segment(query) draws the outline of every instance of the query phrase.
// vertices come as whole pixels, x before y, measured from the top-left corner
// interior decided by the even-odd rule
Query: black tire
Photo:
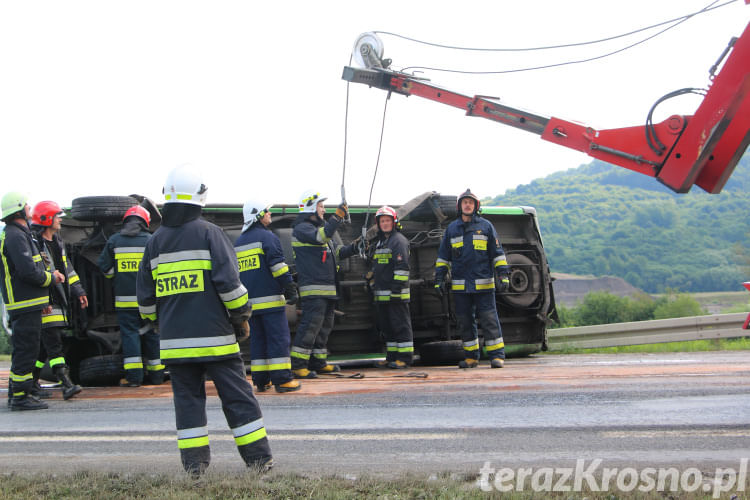
[[[404,220],[423,221],[431,221],[436,219],[434,208],[439,208],[445,216],[449,219],[455,218],[457,214],[456,208],[457,196],[441,196],[434,196],[426,200],[409,213]]]
[[[463,343],[459,340],[450,340],[448,341],[436,341],[423,344],[419,347],[420,363],[424,365],[437,365],[456,364],[465,358],[465,354],[463,348]]]
[[[139,204],[137,199],[129,196],[90,196],[75,198],[72,203],[71,214],[72,218],[79,220],[100,222],[120,220],[128,209],[133,206]]]
[[[124,376],[123,359],[121,355],[117,354],[115,355],[106,355],[90,357],[81,361],[79,371],[80,384],[87,386],[116,386]]]
[[[541,271],[538,266],[529,258],[524,255],[516,253],[509,253],[507,256],[507,261],[510,268],[510,285],[507,292],[499,295],[500,300],[514,307],[529,307],[542,296],[542,282]]]

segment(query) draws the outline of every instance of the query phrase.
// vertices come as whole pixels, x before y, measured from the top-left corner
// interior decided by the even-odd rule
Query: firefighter
[[[451,271],[451,282],[458,330],[462,336],[465,359],[458,364],[461,369],[478,367],[480,350],[475,320],[479,320],[484,333],[484,345],[492,368],[503,368],[505,353],[501,327],[496,309],[495,290],[501,293],[507,290],[509,283],[509,269],[504,252],[493,225],[480,216],[480,201],[468,188],[457,200],[458,217],[447,228],[438,251],[435,275],[435,288],[442,296],[447,272]]]
[[[115,307],[120,331],[123,355],[123,365],[125,376],[120,385],[124,387],[138,387],[145,381],[151,384],[158,385],[164,381],[164,366],[161,361],[159,350],[159,335],[141,319],[136,298],[136,277],[145,246],[151,237],[148,228],[150,224],[150,213],[142,206],[133,206],[126,211],[123,217],[123,226],[119,233],[112,235],[108,240],[98,259],[98,265],[106,277],[114,280]]]
[[[278,393],[298,391],[301,387],[300,381],[294,380],[291,370],[290,347],[290,332],[286,314],[286,304],[297,304],[298,294],[288,266],[285,262],[280,240],[269,228],[272,218],[269,205],[250,200],[243,205],[244,226],[241,234],[235,243],[241,281],[247,290],[253,313],[250,320],[251,377],[258,392],[264,392],[273,384]]]
[[[373,256],[372,269],[374,282],[372,287],[379,321],[385,337],[386,347],[386,360],[377,362],[375,366],[402,369],[411,366],[413,358],[413,337],[409,305],[410,298],[409,277],[409,242],[401,233],[397,213],[391,206],[382,206],[375,214],[378,231]]]
[[[12,331],[11,340],[12,349],[9,379],[9,406],[13,411],[46,409],[49,405],[30,394],[33,384],[33,370],[39,354],[42,311],[49,306],[49,287],[53,284],[64,282],[65,276],[58,271],[51,272],[47,271],[27,223],[30,213],[26,195],[16,192],[10,192],[4,195],[0,203],[2,220],[6,224],[0,238],[0,257],[2,261],[0,272],[3,299],[9,318]]]
[[[183,467],[193,475],[201,474],[211,461],[207,425],[205,380],[210,377],[222,402],[222,408],[240,454],[246,465],[264,471],[272,467],[272,457],[260,409],[246,376],[237,341],[250,335],[248,321],[251,311],[246,289],[240,281],[236,255],[230,241],[220,228],[201,218],[201,210],[205,203],[207,188],[200,173],[188,164],[174,168],[168,175],[163,190],[165,197],[161,226],[147,243],[137,276],[137,299],[141,316],[148,321],[159,323],[161,358],[170,372],[174,400],[178,441]]]
[[[297,273],[302,314],[298,324],[291,352],[292,368],[295,378],[316,378],[318,373],[332,373],[341,371],[339,366],[327,362],[327,342],[334,323],[334,307],[337,296],[336,284],[337,260],[347,258],[357,252],[357,244],[335,247],[331,240],[347,213],[347,206],[343,201],[326,223],[325,218],[325,198],[321,198],[319,193],[311,191],[302,196],[298,205],[300,212],[293,224],[292,243]]]
[[[38,385],[39,374],[46,361],[62,385],[63,400],[68,400],[83,390],[80,386],[72,382],[69,369],[64,358],[62,347],[62,329],[70,326],[70,321],[68,317],[69,305],[72,301],[82,309],[88,308],[87,295],[74,268],[67,258],[64,242],[59,235],[61,224],[61,217],[65,215],[59,204],[53,201],[43,201],[36,204],[32,211],[32,227],[35,238],[48,271],[60,270],[66,277],[66,282],[51,286],[50,295],[50,309],[43,311],[41,337],[42,344],[33,374],[35,389],[44,395],[44,391]]]

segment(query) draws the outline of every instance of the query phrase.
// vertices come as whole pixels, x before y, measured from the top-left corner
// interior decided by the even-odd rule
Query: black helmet
[[[461,203],[462,199],[466,198],[470,198],[475,201],[475,205],[474,214],[478,214],[480,210],[481,203],[478,197],[475,195],[468,189],[458,197],[457,202],[456,209],[459,216],[462,214],[461,207]]]

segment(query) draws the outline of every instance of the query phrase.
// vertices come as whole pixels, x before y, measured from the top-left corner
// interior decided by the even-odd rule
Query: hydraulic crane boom
[[[686,193],[695,184],[711,194],[721,191],[750,142],[750,23],[741,36],[732,40],[711,71],[712,82],[701,104],[693,116],[674,115],[656,125],[600,130],[555,117],[544,117],[503,105],[483,96],[471,97],[438,87],[408,74],[386,69],[390,61],[381,61],[371,43],[373,35],[360,37],[366,42],[359,46],[365,68],[344,67],[342,79],[355,83],[359,83],[408,96],[415,95],[464,110],[468,116],[477,116],[525,130],[540,135],[544,140],[586,153],[592,157],[651,176],[678,193]],[[726,56],[726,61],[718,74],[712,74]]]

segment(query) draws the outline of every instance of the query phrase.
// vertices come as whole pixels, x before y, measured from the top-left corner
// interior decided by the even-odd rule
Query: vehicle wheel
[[[75,219],[85,221],[113,221],[120,220],[128,209],[133,206],[138,204],[138,200],[129,196],[90,196],[75,198],[72,203],[71,216]]]
[[[499,295],[500,300],[511,306],[518,307],[528,307],[541,297],[542,288],[540,268],[533,261],[524,255],[516,253],[511,253],[506,255],[508,264],[511,270],[509,278],[510,284],[507,292]]]
[[[451,340],[447,341],[436,341],[423,344],[419,347],[420,363],[424,365],[433,365],[456,364],[465,358],[463,347],[463,343],[459,340]]]
[[[79,371],[80,384],[87,386],[116,386],[124,376],[123,359],[121,355],[104,355],[87,358],[81,361]]]

